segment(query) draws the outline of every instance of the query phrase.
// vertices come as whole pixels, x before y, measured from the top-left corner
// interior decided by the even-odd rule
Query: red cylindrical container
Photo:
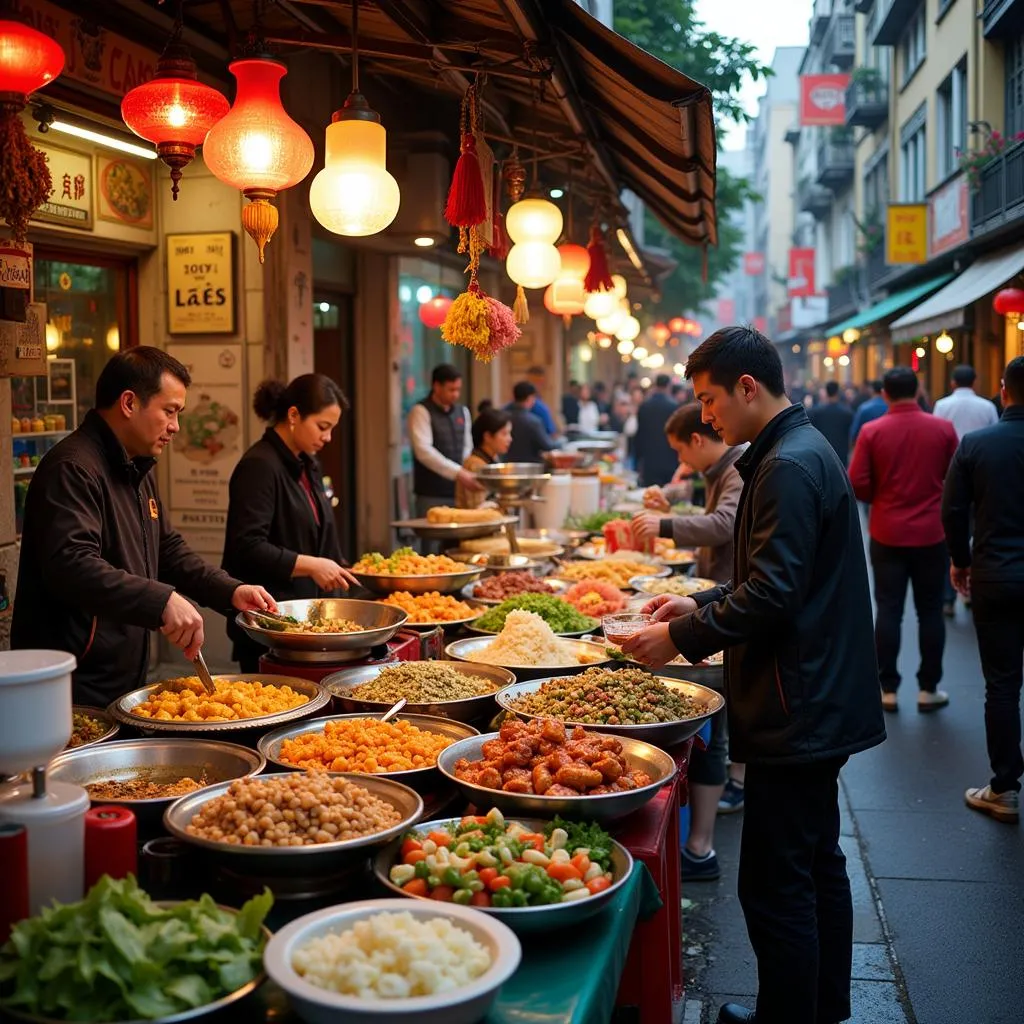
[[[85,815],[85,886],[86,892],[104,873],[116,879],[130,874],[137,874],[137,831],[135,815],[128,809],[114,805],[93,806]]]
[[[0,879],[4,880],[0,886],[0,945],[6,942],[15,923],[29,916],[28,830],[22,825],[13,823],[0,823]]]

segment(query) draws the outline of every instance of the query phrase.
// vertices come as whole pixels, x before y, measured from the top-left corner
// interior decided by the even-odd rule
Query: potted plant
[[[972,192],[978,191],[981,184],[981,170],[992,161],[1003,154],[1009,146],[1024,141],[1024,132],[1019,132],[1009,140],[999,132],[992,130],[988,135],[981,147],[973,150],[956,150],[959,169],[964,172],[969,187]]]

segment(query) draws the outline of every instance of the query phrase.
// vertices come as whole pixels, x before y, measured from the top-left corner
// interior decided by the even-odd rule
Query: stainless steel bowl
[[[80,705],[72,705],[72,712],[90,717],[106,726],[105,732],[97,738],[74,747],[70,746],[65,747],[65,751],[80,750],[113,739],[119,732],[120,726],[111,713],[106,709],[96,707]]]
[[[243,612],[238,613],[235,622],[251,638],[287,658],[291,652],[332,652],[352,659],[362,657],[373,647],[387,642],[406,622],[407,614],[399,608],[366,600],[342,599],[312,599],[279,602],[279,613],[305,621],[310,610],[314,608],[325,618],[345,618],[364,626],[364,630],[347,633],[325,633],[301,632],[268,628]]]
[[[690,718],[642,725],[611,725],[565,721],[566,726],[579,724],[588,729],[653,743],[668,748],[681,744],[696,734],[710,717],[724,706],[724,699],[720,693],[689,680],[658,676],[658,680],[667,687],[702,704],[705,710],[702,714]],[[509,685],[497,695],[496,700],[502,708],[526,720],[557,717],[552,715],[533,715],[515,708],[513,703],[517,697],[537,691],[544,683],[561,678],[557,676],[549,676]]]
[[[342,776],[393,806],[401,814],[401,821],[385,830],[362,838],[298,847],[269,847],[234,845],[191,835],[187,829],[194,816],[205,803],[224,794],[232,783],[221,783],[181,798],[167,808],[163,817],[164,828],[174,837],[204,852],[237,875],[270,878],[303,874],[336,874],[348,866],[365,858],[373,848],[384,844],[401,835],[419,819],[423,812],[423,800],[413,789],[381,776],[349,774]]]
[[[78,748],[61,754],[50,763],[47,773],[48,779],[82,786],[107,781],[144,781],[158,783],[170,783],[189,778],[199,781],[205,778],[205,786],[257,774],[265,768],[266,760],[262,754],[242,745],[213,740],[155,737],[114,742],[96,746]],[[94,797],[91,802],[123,806],[133,811],[141,824],[158,824],[165,808],[179,797],[160,797],[148,799],[113,799]]]
[[[567,548],[574,548],[588,539],[590,535],[587,531],[568,529],[529,528],[517,530],[517,537],[521,540],[545,540]]]
[[[657,575],[645,575],[633,577],[629,580],[630,586],[641,593],[652,596],[657,592],[646,589],[652,582],[667,578],[662,574]],[[713,580],[696,577],[681,577],[680,582],[684,581],[689,585],[693,584],[693,589],[687,594],[681,596],[689,596],[719,586],[719,584]]]
[[[202,733],[226,733],[255,730],[265,730],[269,727],[311,716],[329,703],[330,697],[318,684],[301,678],[259,673],[251,674],[218,674],[213,677],[215,682],[222,680],[230,682],[242,681],[287,686],[310,697],[307,702],[293,709],[245,719],[211,722],[170,721],[147,718],[132,714],[132,709],[151,697],[163,687],[163,682],[148,685],[130,692],[113,702],[108,709],[117,720],[142,732],[187,735]]]
[[[517,679],[521,681],[550,676],[553,670],[565,675],[577,674],[588,668],[607,663],[610,659],[603,643],[574,639],[562,639],[573,658],[585,657],[593,660],[582,663],[577,660],[562,666],[530,666],[510,664],[501,667],[509,669],[515,673]],[[474,655],[494,641],[494,635],[461,639],[448,644],[445,649],[446,658],[457,661],[474,662]]]
[[[542,492],[551,476],[540,463],[517,463],[511,462],[494,464],[481,468],[476,474],[478,480],[488,492],[504,498],[523,499]]]
[[[581,630],[568,632],[556,632],[556,636],[573,639],[592,636],[596,630],[600,630],[600,620],[593,618],[593,624]],[[481,629],[475,626],[474,622],[470,622],[465,627],[467,631],[480,636],[485,636],[493,638],[497,636],[499,631],[490,631]]]
[[[479,578],[483,574],[484,568],[474,566],[464,571],[429,575],[401,575],[372,574],[351,570],[353,574],[364,588],[375,594],[385,595],[398,591],[405,591],[415,594],[421,594],[433,591],[441,593],[452,593],[459,590],[468,583]]]
[[[497,737],[499,733],[489,733],[457,742],[444,750],[438,758],[438,769],[459,788],[465,798],[479,809],[496,807],[508,816],[529,815],[550,819],[556,815],[569,819],[613,820],[632,813],[654,798],[662,786],[671,781],[677,770],[675,760],[663,750],[645,741],[623,736],[617,737],[623,745],[622,753],[631,767],[646,772],[653,781],[646,786],[618,793],[589,796],[553,796],[511,793],[503,790],[492,790],[457,778],[453,767],[461,757],[473,761],[482,759],[482,744]]]
[[[410,530],[422,539],[449,541],[486,537],[502,530],[508,525],[517,523],[518,519],[513,516],[501,516],[490,521],[481,523],[434,523],[425,518],[420,518],[392,521],[392,528]]]
[[[584,900],[521,908],[477,908],[501,921],[518,934],[522,935],[573,927],[601,912],[607,904],[613,900],[633,869],[633,858],[627,849],[613,839],[611,853],[613,880],[609,888]],[[379,851],[374,862],[375,875],[382,884],[396,894],[408,897],[408,893],[390,881],[389,874],[391,867],[401,862],[400,853],[402,842],[401,837]],[[419,823],[415,830],[425,835],[432,830],[445,829],[450,825],[459,823],[460,817]],[[542,832],[548,821],[538,819],[515,817],[515,821],[534,832]],[[416,896],[412,899],[429,899]]]
[[[466,553],[464,560],[475,566],[483,567],[486,575],[512,571],[523,571],[534,572],[541,568],[541,562],[526,554],[490,553]]]
[[[483,678],[494,684],[494,692],[475,697],[426,703],[410,702],[403,710],[408,713],[434,716],[472,724],[489,722],[498,711],[494,697],[499,690],[515,682],[516,676],[507,669],[489,665],[446,662],[448,666],[464,675]],[[339,705],[347,712],[382,714],[391,706],[391,702],[376,702],[350,696],[351,689],[377,678],[389,665],[373,665],[340,671],[324,678],[321,685],[336,698]]]
[[[496,599],[490,599],[477,596],[477,592],[482,581],[476,581],[463,588],[462,594],[465,598],[475,601],[481,605],[496,606],[508,598]],[[546,578],[542,581],[553,595],[559,596],[569,589],[570,584],[565,581],[553,578]]]
[[[259,753],[269,762],[287,771],[301,771],[305,768],[280,759],[283,741],[312,733],[321,735],[329,722],[372,718],[371,713],[363,712],[314,719],[288,725],[265,735],[258,742]],[[479,730],[468,724],[447,718],[416,714],[399,713],[392,721],[404,721],[425,732],[443,736],[453,741],[479,734]],[[424,768],[390,772],[373,773],[373,777],[384,777],[404,784],[421,793],[437,789],[440,782],[439,773],[434,765]],[[343,776],[351,773],[327,771],[330,776]]]
[[[472,613],[464,618],[426,622],[415,622],[407,620],[403,628],[420,632],[429,632],[439,628],[448,631],[456,631],[468,623],[479,617],[486,609],[484,602],[470,602]]]

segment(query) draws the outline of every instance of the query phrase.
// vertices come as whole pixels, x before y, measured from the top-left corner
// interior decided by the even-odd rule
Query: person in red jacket
[[[857,498],[871,504],[869,529],[876,607],[875,638],[883,705],[888,712],[898,710],[897,691],[901,678],[897,668],[907,584],[911,583],[919,624],[918,711],[932,711],[948,705],[948,695],[939,689],[945,640],[943,598],[947,556],[941,509],[944,481],[959,440],[951,423],[921,410],[917,401],[918,379],[910,367],[897,367],[886,372],[882,385],[889,408],[885,416],[863,425],[848,472]]]

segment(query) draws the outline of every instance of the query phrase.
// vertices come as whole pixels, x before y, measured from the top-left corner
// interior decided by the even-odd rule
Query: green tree
[[[614,7],[614,28],[629,40],[710,90],[718,123],[729,122],[745,123],[750,119],[740,104],[739,91],[748,75],[755,81],[769,77],[771,70],[756,58],[754,45],[708,30],[695,14],[693,0],[616,0]],[[656,311],[669,317],[687,309],[695,309],[714,294],[715,283],[734,268],[741,254],[742,233],[728,221],[730,214],[739,210],[747,199],[756,198],[747,179],[738,177],[719,167],[717,179],[716,207],[719,231],[718,247],[708,250],[707,282],[703,278],[703,252],[671,235],[649,212],[645,221],[646,244],[666,249],[679,266],[662,285],[662,298]]]

